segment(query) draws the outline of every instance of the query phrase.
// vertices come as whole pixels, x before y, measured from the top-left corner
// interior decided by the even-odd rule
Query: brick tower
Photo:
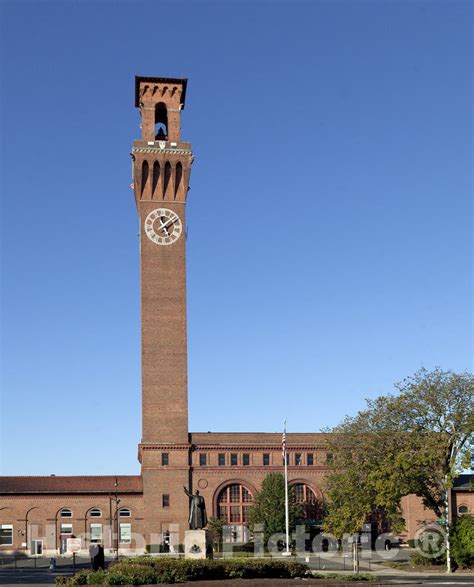
[[[192,158],[191,144],[180,141],[180,116],[185,103],[187,80],[155,77],[135,77],[135,104],[141,115],[141,139],[134,141],[132,154],[134,189],[140,224],[142,363],[142,438],[139,450],[144,485],[145,515],[150,533],[167,533],[169,524],[178,522],[184,526],[188,507],[188,500],[181,487],[189,484],[189,460],[187,382],[186,281],[186,228],[185,209]]]

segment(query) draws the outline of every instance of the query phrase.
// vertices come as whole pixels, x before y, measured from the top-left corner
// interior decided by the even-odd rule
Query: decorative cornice
[[[272,451],[281,451],[282,449],[281,444],[277,445],[276,444],[268,445],[260,445],[256,444],[250,445],[241,444],[237,445],[233,444],[192,444],[192,451],[218,450],[221,451],[227,450],[246,451],[261,451],[265,450]],[[288,452],[297,451],[306,451],[325,450],[328,448],[323,445],[309,445],[291,445],[286,447]]]
[[[150,147],[132,147],[132,153],[151,153],[170,154],[185,155],[192,156],[192,150],[173,148],[166,148],[162,149],[158,146],[154,147],[150,146]]]
[[[185,450],[190,450],[191,446],[190,444],[140,444],[139,447],[140,450],[167,450],[171,451],[178,450],[182,451]]]
[[[228,474],[232,472],[237,473],[265,473],[269,471],[283,471],[285,467],[276,465],[266,466],[261,465],[239,466],[204,466],[200,467],[193,464],[192,469],[194,473],[198,473],[203,475],[207,474],[224,473]],[[315,466],[303,466],[288,466],[288,471],[293,473],[297,472],[301,474],[319,473],[324,474],[330,470],[323,465]]]

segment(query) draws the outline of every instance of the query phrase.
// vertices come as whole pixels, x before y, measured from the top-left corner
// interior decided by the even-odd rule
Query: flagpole
[[[286,438],[286,420],[284,420],[283,445],[284,472],[285,482],[285,523],[286,539],[286,543],[285,556],[291,555],[289,546],[289,514],[288,491],[288,478],[287,461]]]

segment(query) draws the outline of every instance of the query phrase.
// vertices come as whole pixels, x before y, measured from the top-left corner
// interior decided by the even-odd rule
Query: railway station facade
[[[186,291],[186,203],[193,157],[191,144],[181,139],[181,117],[186,101],[187,79],[138,76],[135,80],[135,104],[141,116],[141,137],[132,144],[133,187],[140,224],[140,252],[142,357],[142,438],[138,448],[141,475],[89,476],[0,477],[0,551],[37,554],[65,553],[68,537],[82,537],[83,550],[87,551],[92,543],[101,543],[109,551],[119,549],[120,553],[141,553],[148,549],[177,549],[187,528],[189,501],[183,489],[198,490],[205,499],[209,516],[222,519],[227,525],[226,539],[237,542],[247,541],[250,507],[267,473],[283,470],[280,434],[269,433],[189,432],[188,425]],[[324,480],[328,470],[324,433],[289,433],[286,438],[289,482],[294,488],[296,499],[302,506],[304,521],[313,526],[320,525],[324,504]],[[415,496],[407,496],[403,501],[408,537],[412,537],[421,523],[434,517]],[[471,511],[474,504],[467,502],[469,494],[464,505]]]

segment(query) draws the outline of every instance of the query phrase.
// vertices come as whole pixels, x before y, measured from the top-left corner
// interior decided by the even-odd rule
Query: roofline
[[[215,431],[196,431],[188,433],[192,435],[195,434],[207,434],[230,435],[240,436],[247,435],[273,435],[275,434],[282,435],[282,431],[264,432],[237,432]],[[331,435],[331,433],[321,432],[287,432],[286,435],[295,435],[293,436],[302,435]]]
[[[183,110],[185,105],[186,91],[188,78],[177,78],[157,77],[139,76],[135,76],[135,107],[139,107],[140,103],[139,96],[139,88],[140,82],[161,83],[180,83],[183,88],[181,100]]]
[[[114,492],[112,489],[108,490],[103,489],[79,490],[71,490],[67,489],[59,490],[50,489],[48,490],[16,490],[6,491],[4,490],[0,491],[0,495],[4,496],[13,495],[52,495],[50,494],[59,495],[108,495]],[[134,489],[120,490],[119,495],[139,495],[143,494],[143,490]]]

